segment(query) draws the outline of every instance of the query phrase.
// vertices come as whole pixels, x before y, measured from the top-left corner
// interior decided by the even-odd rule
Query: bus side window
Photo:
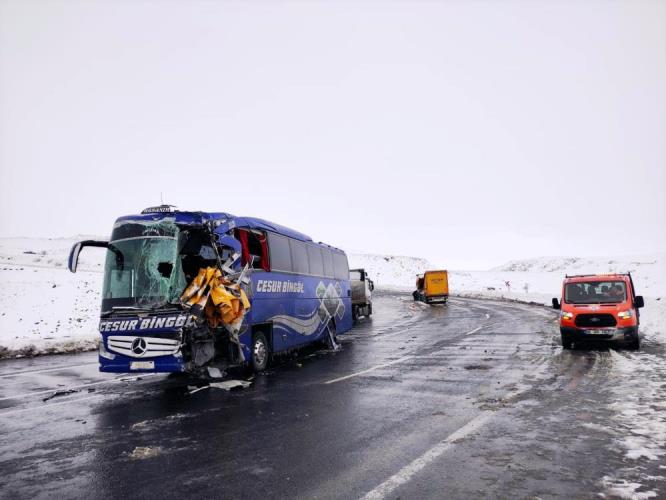
[[[291,256],[293,271],[298,274],[309,274],[309,265],[306,245],[304,242],[290,238],[289,240],[291,251]]]
[[[289,241],[286,237],[268,232],[268,240],[270,256],[271,269],[274,271],[293,272],[293,267],[291,261],[291,255]]]
[[[335,276],[333,260],[332,252],[327,248],[322,248],[323,261],[324,267],[324,276],[333,279]]]
[[[242,249],[242,257],[241,262],[243,266],[250,262],[252,268],[257,269],[262,269],[266,271],[270,271],[267,240],[265,234],[257,232],[240,229],[237,232],[238,239],[240,240]]]
[[[324,272],[322,254],[320,247],[312,244],[307,244],[307,249],[310,275],[323,276]]]
[[[341,280],[349,280],[349,272],[347,258],[344,253],[333,252],[333,258],[335,274],[335,278]]]

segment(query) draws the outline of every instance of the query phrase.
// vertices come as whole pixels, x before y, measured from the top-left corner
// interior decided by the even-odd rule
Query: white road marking
[[[417,355],[408,355],[392,361],[371,367],[367,369],[348,375],[334,379],[324,382],[324,384],[330,384],[338,382],[345,380],[371,372],[380,368],[383,368],[409,359],[421,357]],[[463,335],[465,336],[470,335],[477,332],[482,329],[495,324],[496,323],[492,323],[488,325],[483,325],[468,332]],[[382,338],[385,338],[389,336],[394,335],[397,333],[403,333],[401,332],[397,332],[389,335],[383,335]]]
[[[454,442],[465,437],[483,427],[492,416],[492,412],[483,412],[465,425],[450,435],[403,468],[391,477],[363,496],[361,500],[377,500],[385,498],[398,487],[408,482],[412,477],[454,446]]]
[[[96,365],[99,363],[97,361],[95,362],[78,364],[74,365],[65,365],[57,367],[42,369],[31,370],[27,370],[10,373],[1,374],[0,378],[5,378],[12,377],[20,375],[29,374],[35,374],[63,370],[78,368],[78,367],[92,365]]]
[[[324,384],[330,384],[338,382],[371,372],[378,369],[402,362],[406,360],[414,358],[412,355],[408,355],[389,362],[374,366],[364,370],[348,375],[334,379],[324,382]]]
[[[43,410],[47,410],[54,406],[58,406],[80,402],[103,397],[105,395],[99,394],[89,396],[76,399],[70,399],[63,401],[36,406],[32,406],[8,411],[0,412],[0,417],[2,417],[14,414],[28,411]]]
[[[485,327],[483,326],[481,326],[468,332],[463,335],[467,336],[473,334],[477,332],[483,328]]]

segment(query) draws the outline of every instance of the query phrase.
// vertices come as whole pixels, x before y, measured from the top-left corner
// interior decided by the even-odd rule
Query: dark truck
[[[369,279],[366,270],[362,269],[354,269],[350,270],[350,281],[352,297],[352,317],[355,322],[360,316],[368,317],[372,315],[372,292],[374,289],[374,285],[373,281]]]

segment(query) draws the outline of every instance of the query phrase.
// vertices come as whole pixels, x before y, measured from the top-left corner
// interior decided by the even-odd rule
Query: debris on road
[[[205,386],[200,387],[192,386],[188,386],[188,394],[193,394],[202,390],[207,389],[210,387],[207,385]]]
[[[464,369],[467,370],[487,370],[491,368],[491,367],[487,365],[471,364],[473,365],[468,365],[464,366]]]
[[[138,446],[129,454],[129,458],[134,460],[138,460],[150,458],[154,457],[163,453],[163,448],[158,446],[157,447],[145,446]]]
[[[63,390],[58,390],[53,393],[50,395],[42,399],[43,403],[53,398],[70,394],[78,392],[77,390],[73,389],[67,389]]]
[[[214,382],[209,384],[210,387],[220,389],[226,390],[228,391],[237,388],[246,388],[252,385],[252,382],[243,380],[227,380],[220,382]]]

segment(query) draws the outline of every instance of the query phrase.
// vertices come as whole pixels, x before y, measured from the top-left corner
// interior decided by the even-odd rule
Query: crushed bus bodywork
[[[270,350],[285,350],[303,343],[303,332],[298,329],[303,319],[283,314],[296,308],[282,305],[276,300],[267,300],[253,323],[248,321],[253,293],[252,271],[275,277],[270,271],[267,240],[269,233],[282,231],[310,247],[319,246],[304,235],[259,219],[241,218],[222,213],[180,212],[162,206],[144,210],[140,215],[121,217],[115,223],[109,241],[82,241],[73,246],[69,260],[69,269],[75,273],[80,252],[86,245],[107,248],[99,330],[101,336],[99,348],[100,371],[109,372],[185,372],[202,376],[221,374],[230,366],[250,365],[257,369],[265,368]],[[311,290],[312,300],[304,300],[298,305],[312,307],[306,340],[318,339],[331,331],[331,323],[337,324],[339,333],[348,329],[343,296],[347,287],[339,281],[303,279],[297,282],[292,274],[288,280],[257,280],[254,286],[259,294],[268,298],[276,295],[261,292],[291,292],[280,296],[293,297]],[[273,335],[273,324],[280,327],[280,322],[287,322],[286,334]],[[329,339],[335,345],[335,327]],[[271,290],[266,290],[266,283],[271,283]]]

